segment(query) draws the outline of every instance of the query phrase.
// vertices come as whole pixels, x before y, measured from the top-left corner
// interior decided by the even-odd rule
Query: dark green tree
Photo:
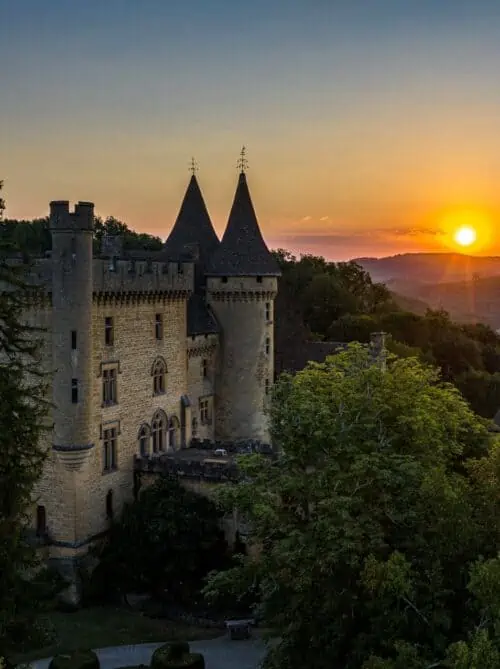
[[[134,591],[149,592],[153,594],[166,593],[173,599],[181,600],[196,593],[208,571],[224,558],[227,547],[221,536],[220,520],[221,513],[210,499],[183,488],[176,478],[165,476],[141,492],[138,499],[124,508],[121,518],[111,528],[107,543],[101,554],[101,565],[97,568],[95,577],[101,585],[107,585],[110,591],[124,593]]]
[[[273,439],[281,457],[270,461],[261,456],[246,456],[239,461],[244,480],[221,491],[221,500],[229,508],[236,507],[250,525],[252,541],[261,548],[258,558],[253,550],[230,570],[212,575],[205,594],[210,597],[229,592],[236,594],[258,585],[264,624],[274,629],[280,641],[267,658],[267,667],[294,669],[313,666],[317,669],[390,669],[444,667],[471,669],[482,665],[458,663],[460,657],[472,657],[481,645],[481,658],[494,657],[500,647],[500,607],[486,612],[486,597],[500,588],[500,569],[497,558],[500,543],[499,482],[500,449],[482,420],[475,415],[453,385],[441,382],[438,371],[411,358],[388,357],[386,369],[373,360],[368,349],[356,344],[322,364],[313,364],[293,377],[283,376],[276,385],[271,412]],[[492,560],[490,584],[484,571],[473,581],[482,559]]]
[[[36,554],[25,540],[25,527],[32,519],[27,515],[33,500],[33,489],[42,473],[45,452],[41,445],[42,432],[46,429],[46,417],[49,406],[47,399],[47,378],[40,366],[40,343],[41,331],[25,324],[22,313],[28,305],[29,291],[24,279],[26,267],[22,265],[13,265],[8,259],[9,250],[4,244],[0,249],[0,607],[0,656],[5,655],[11,641],[9,636],[19,617],[35,607],[30,597],[31,590],[25,576],[36,563]],[[0,216],[5,206],[0,199]]]

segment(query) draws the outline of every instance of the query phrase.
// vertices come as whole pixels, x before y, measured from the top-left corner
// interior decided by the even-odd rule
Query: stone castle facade
[[[33,509],[34,533],[46,544],[48,557],[63,564],[75,563],[108,528],[112,518],[133,495],[134,465],[139,456],[148,460],[183,452],[197,440],[234,443],[244,440],[269,441],[266,405],[274,374],[274,302],[280,272],[263,239],[254,210],[245,173],[241,171],[226,230],[220,242],[210,220],[196,177],[192,175],[175,224],[161,252],[121,253],[115,240],[107,240],[97,258],[93,253],[93,203],[79,202],[71,212],[68,201],[55,201],[50,204],[51,256],[35,262],[33,278],[43,289],[27,316],[29,324],[45,327],[43,365],[52,374],[53,404],[50,419],[52,429],[47,436],[48,457]]]

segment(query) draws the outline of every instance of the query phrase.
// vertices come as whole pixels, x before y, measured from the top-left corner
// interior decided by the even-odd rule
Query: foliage
[[[52,243],[48,217],[29,220],[7,219],[0,223],[0,243],[8,244],[13,251],[17,251],[33,257],[43,257],[52,247]],[[111,216],[104,219],[96,217],[94,223],[94,252],[99,253],[103,236],[106,234],[112,236],[121,236],[124,251],[160,251],[163,247],[163,241],[158,237],[133,231],[126,224]]]
[[[26,541],[25,530],[26,524],[31,524],[28,511],[32,502],[33,487],[41,476],[45,455],[40,439],[46,426],[45,421],[49,405],[46,399],[48,389],[46,376],[40,368],[41,344],[41,331],[25,323],[22,314],[28,303],[29,292],[23,278],[26,266],[10,264],[6,258],[7,248],[1,245],[0,250],[0,572],[2,576],[0,580],[0,655],[5,654],[4,649],[9,647],[9,635],[13,628],[17,630],[20,624],[34,607],[33,591],[27,578],[31,569],[37,565],[35,550]]]
[[[218,564],[224,563],[227,546],[221,535],[220,524],[221,515],[213,502],[207,498],[184,489],[176,478],[163,477],[142,491],[137,501],[125,507],[120,521],[112,526],[107,543],[102,551],[100,564],[95,571],[103,583],[121,592],[146,591],[159,594],[166,590],[170,597],[181,600],[192,595],[208,571]]]
[[[293,297],[305,326],[310,330],[310,339],[346,342],[353,341],[368,342],[372,332],[383,331],[390,335],[389,349],[402,357],[417,356],[422,361],[439,366],[444,379],[452,382],[460,389],[475,411],[486,417],[492,418],[500,406],[500,384],[498,374],[500,367],[500,336],[485,324],[459,324],[452,321],[447,313],[441,310],[428,310],[423,314],[418,315],[398,306],[385,286],[373,282],[367,272],[354,263],[332,263],[320,257],[304,255],[298,259],[283,249],[275,253],[282,272],[280,288]],[[278,313],[278,319],[290,320],[286,313]],[[277,307],[282,306],[279,297]]]
[[[95,217],[94,228],[94,248],[95,252],[99,252],[101,245],[102,239],[104,235],[117,236],[121,237],[124,251],[137,251],[141,250],[146,251],[158,251],[163,249],[163,243],[160,238],[144,233],[138,233],[130,229],[126,224],[109,215],[104,221],[99,217]]]
[[[49,665],[49,669],[100,669],[99,659],[93,650],[78,650],[71,653],[56,655],[51,661]]]
[[[154,651],[151,661],[151,669],[179,669],[183,668],[190,669],[205,669],[205,664],[203,655],[196,653],[190,653],[189,643],[185,642],[172,642],[164,645]]]
[[[212,574],[205,591],[209,599],[258,587],[264,624],[275,630],[281,641],[267,656],[266,667],[296,669],[313,664],[315,668],[386,669],[489,666],[485,658],[495,658],[500,643],[500,563],[497,558],[500,536],[500,446],[452,385],[440,380],[438,372],[413,358],[388,357],[386,371],[372,360],[368,350],[356,343],[323,364],[312,364],[293,377],[284,375],[275,386],[271,415],[273,440],[281,454],[275,461],[257,455],[240,458],[244,481],[221,490],[221,504],[237,508],[251,528],[251,539],[260,549],[259,557],[245,556],[229,571]],[[482,657],[483,665],[470,664],[457,663],[463,657]],[[476,635],[476,628],[486,630],[488,636]]]

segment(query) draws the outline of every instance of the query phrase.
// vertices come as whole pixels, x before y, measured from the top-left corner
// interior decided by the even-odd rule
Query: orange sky
[[[110,3],[24,0],[9,6],[5,33],[0,40],[0,57],[6,64],[0,109],[0,178],[5,180],[6,216],[23,218],[46,215],[50,199],[91,200],[101,216],[114,215],[135,229],[166,237],[176,216],[189,177],[188,164],[193,153],[199,164],[199,181],[217,231],[223,232],[236,184],[236,162],[242,143],[248,147],[249,183],[263,232],[270,246],[325,255],[332,259],[447,249],[450,231],[441,232],[445,216],[465,209],[484,216],[475,253],[500,253],[500,239],[496,232],[500,205],[500,93],[498,77],[500,13],[490,1],[428,0],[410,4],[388,0],[291,4],[285,14],[278,3],[192,0],[188,3],[122,0],[117,13]]]

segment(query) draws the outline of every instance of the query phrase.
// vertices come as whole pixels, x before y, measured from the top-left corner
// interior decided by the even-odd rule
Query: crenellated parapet
[[[207,281],[207,288],[212,302],[264,302],[275,299],[278,287],[276,277],[209,277]]]
[[[194,290],[194,264],[187,262],[155,262],[114,259],[107,260],[93,259],[93,288],[94,296],[105,295],[147,295],[169,294],[180,297],[187,296]]]
[[[187,342],[187,358],[200,357],[213,354],[216,350],[218,345],[218,334],[209,334],[207,335],[201,335],[188,337]]]

